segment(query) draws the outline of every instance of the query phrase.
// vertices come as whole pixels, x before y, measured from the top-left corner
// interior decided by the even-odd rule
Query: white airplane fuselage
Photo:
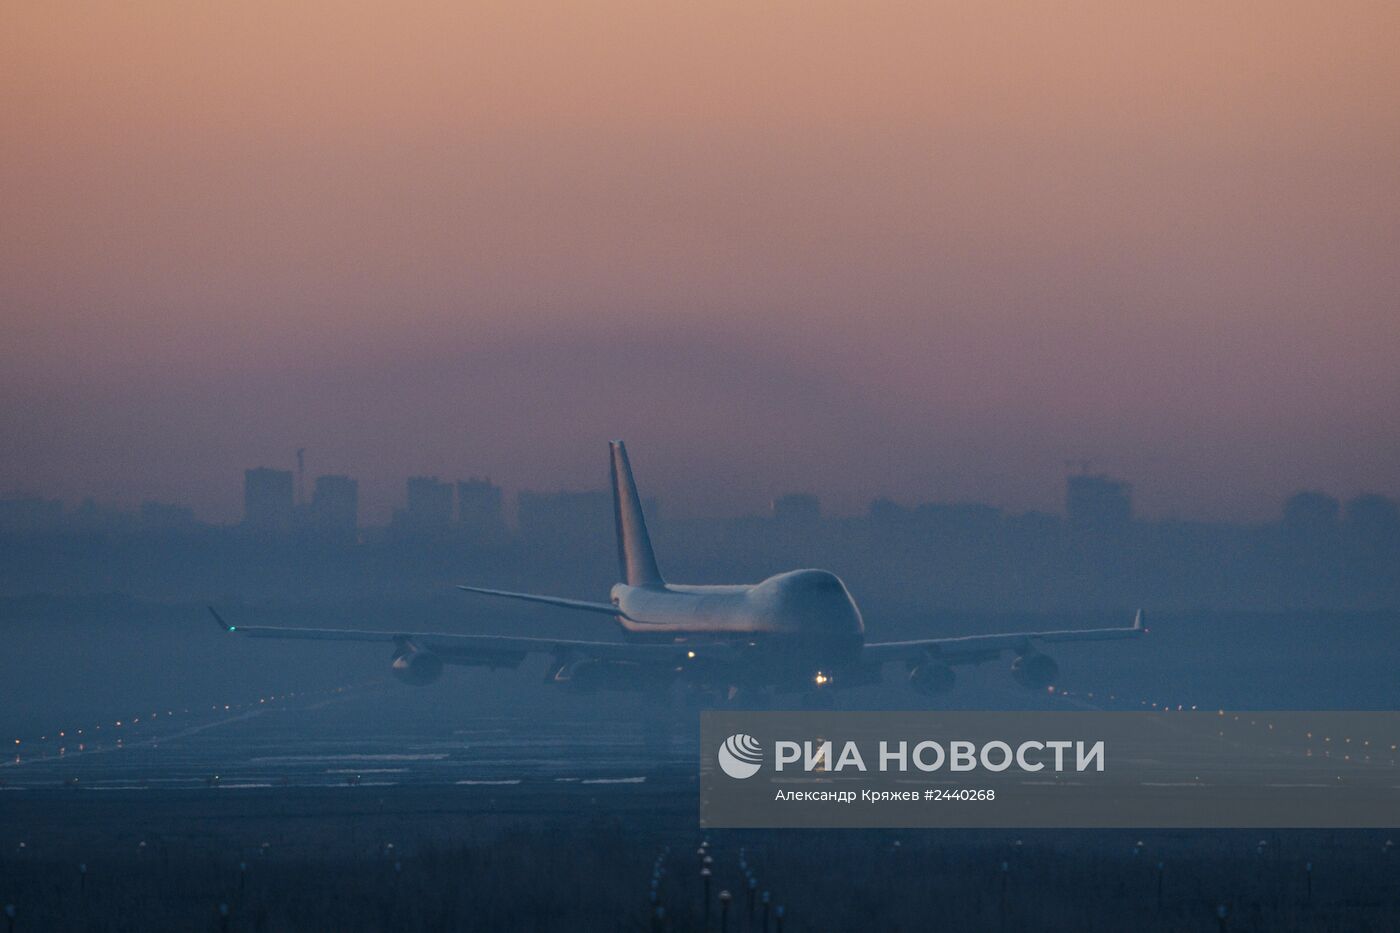
[[[844,583],[834,574],[824,570],[802,569],[775,575],[757,584],[712,586],[667,584],[638,586],[619,583],[611,589],[611,601],[620,611],[618,622],[630,633],[644,637],[662,637],[668,640],[734,641],[751,635],[767,640],[776,636],[837,660],[849,660],[859,652],[865,636],[861,614]]]

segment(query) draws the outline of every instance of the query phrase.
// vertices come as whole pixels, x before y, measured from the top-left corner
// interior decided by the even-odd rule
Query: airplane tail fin
[[[624,582],[630,585],[660,585],[665,583],[658,570],[625,446],[622,441],[612,441],[610,445],[611,471],[617,541],[621,574]]]

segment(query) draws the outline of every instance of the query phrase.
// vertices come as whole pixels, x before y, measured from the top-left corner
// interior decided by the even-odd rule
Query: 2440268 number
[[[934,802],[947,801],[995,801],[995,789],[955,789],[933,788],[928,790],[924,794],[925,800]]]

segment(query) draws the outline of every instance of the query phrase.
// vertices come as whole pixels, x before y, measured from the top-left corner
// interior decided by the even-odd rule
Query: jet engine
[[[935,696],[947,693],[953,689],[956,681],[956,675],[953,669],[945,664],[932,660],[925,660],[909,670],[909,683],[914,690],[925,696]]]
[[[395,655],[392,662],[392,673],[402,682],[415,686],[425,686],[439,679],[443,672],[443,662],[439,656],[430,651],[409,644],[402,647]]]
[[[1057,663],[1047,655],[1037,652],[1032,652],[1018,656],[1014,661],[1011,668],[1013,677],[1019,685],[1032,690],[1043,690],[1054,684],[1059,672]]]

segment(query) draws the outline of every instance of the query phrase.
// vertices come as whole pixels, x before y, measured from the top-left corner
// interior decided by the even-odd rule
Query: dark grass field
[[[1248,832],[698,831],[695,783],[688,774],[652,774],[642,783],[437,787],[339,787],[231,790],[216,788],[126,794],[54,789],[4,795],[0,810],[6,841],[0,860],[0,898],[14,909],[13,930],[126,930],[720,930],[726,923],[719,891],[729,890],[728,930],[763,930],[765,891],[769,930],[1392,930],[1400,923],[1400,857],[1384,832]],[[711,867],[707,915],[701,847]]]

